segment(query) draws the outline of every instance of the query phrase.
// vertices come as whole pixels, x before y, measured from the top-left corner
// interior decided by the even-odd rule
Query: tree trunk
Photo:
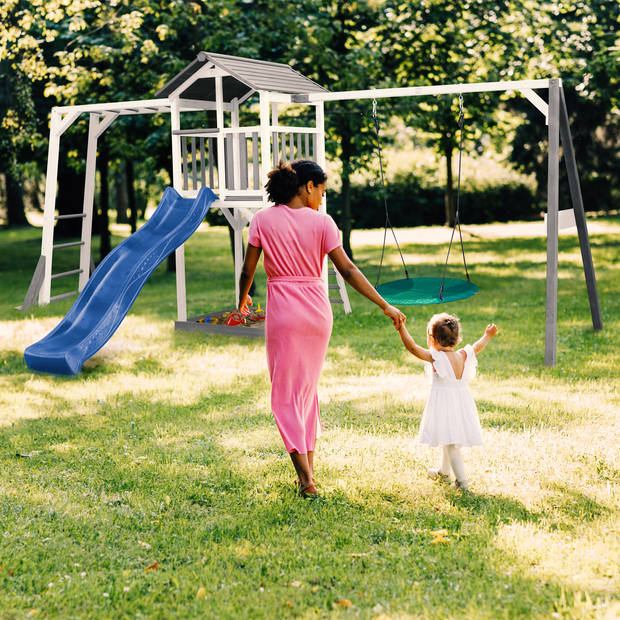
[[[111,244],[109,226],[109,181],[108,177],[109,163],[109,157],[108,148],[104,139],[101,141],[99,162],[100,178],[100,199],[99,203],[100,209],[99,225],[100,241],[100,262],[111,251]]]
[[[135,233],[137,229],[137,208],[136,195],[134,181],[134,171],[133,162],[128,159],[125,161],[126,171],[127,195],[130,214],[129,215],[129,221],[131,230],[131,234]]]
[[[41,201],[41,197],[39,189],[39,182],[40,178],[38,174],[35,174],[28,182],[24,184],[24,191],[28,199],[27,205],[34,211],[43,213],[44,209]]]
[[[7,225],[9,228],[24,227],[30,226],[25,215],[25,210],[21,180],[9,171],[6,171],[5,179],[6,181],[6,195],[7,217]]]
[[[128,203],[127,178],[125,161],[121,160],[119,164],[118,174],[114,177],[115,200],[115,204],[117,213],[116,222],[124,224],[130,222],[127,215],[128,209]]]
[[[444,147],[444,154],[446,161],[446,167],[447,179],[444,197],[445,217],[445,225],[452,227],[455,222],[455,210],[454,199],[453,182],[452,159],[453,150],[452,147]]]

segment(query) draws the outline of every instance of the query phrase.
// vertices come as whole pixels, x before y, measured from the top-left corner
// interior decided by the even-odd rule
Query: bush
[[[462,223],[483,223],[538,219],[542,208],[533,192],[527,186],[520,184],[505,184],[481,189],[462,189],[460,200],[460,219]],[[424,225],[441,225],[445,224],[444,189],[424,187],[414,178],[410,176],[395,179],[386,189],[389,216],[393,227],[408,227]],[[381,228],[385,222],[385,212],[381,187],[376,185],[362,186],[351,186],[352,224],[353,228]],[[339,226],[342,222],[342,194],[329,192],[328,210]]]

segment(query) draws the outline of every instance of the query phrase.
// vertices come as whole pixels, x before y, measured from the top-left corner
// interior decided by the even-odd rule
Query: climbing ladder
[[[91,234],[93,214],[97,140],[118,115],[118,112],[90,113],[86,170],[86,179],[83,206],[81,211],[71,214],[56,215],[55,205],[59,147],[59,141],[62,134],[80,114],[80,111],[63,113],[54,108],[51,118],[50,135],[41,254],[23,303],[18,309],[25,310],[37,303],[41,305],[71,297],[81,292],[87,282],[94,267],[91,252]],[[80,241],[54,243],[55,223],[60,220],[82,218],[82,231]],[[71,247],[80,247],[80,256],[78,268],[52,274],[53,255],[56,251]],[[78,289],[51,297],[51,281],[73,275],[79,275]]]
[[[328,260],[328,283],[329,299],[331,304],[343,304],[345,313],[346,315],[352,312],[350,302],[346,288],[345,282],[340,273],[335,268],[332,262]],[[330,291],[338,291],[338,296],[334,296]]]

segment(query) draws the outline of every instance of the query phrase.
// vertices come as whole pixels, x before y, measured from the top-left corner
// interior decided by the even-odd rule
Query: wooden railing
[[[224,147],[226,190],[244,191],[261,190],[262,182],[260,163],[260,152],[259,127],[247,127],[245,128],[227,128],[223,130],[209,128],[174,131],[174,135],[180,135],[181,152],[182,188],[187,191],[197,190],[206,185],[215,191],[221,190],[218,156],[218,139],[224,139]],[[317,145],[316,129],[277,126],[271,129],[271,141],[272,164],[276,166],[280,159],[287,163],[300,159],[316,159]]]
[[[314,130],[306,130],[299,128],[277,128],[280,129],[289,129],[289,131],[276,131],[272,132],[272,161],[274,168],[280,159],[286,163],[290,163],[295,160],[302,159],[310,159],[316,161],[316,156],[317,148],[316,142],[317,136]]]

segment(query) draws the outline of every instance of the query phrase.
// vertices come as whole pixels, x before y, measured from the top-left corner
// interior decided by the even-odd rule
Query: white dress
[[[445,352],[430,348],[433,364],[425,363],[426,371],[432,381],[430,394],[422,418],[419,436],[421,443],[433,446],[454,444],[458,446],[482,445],[482,433],[477,408],[468,386],[468,382],[475,377],[477,361],[472,345],[466,345],[464,349],[467,355],[461,379],[457,379],[449,359]]]

